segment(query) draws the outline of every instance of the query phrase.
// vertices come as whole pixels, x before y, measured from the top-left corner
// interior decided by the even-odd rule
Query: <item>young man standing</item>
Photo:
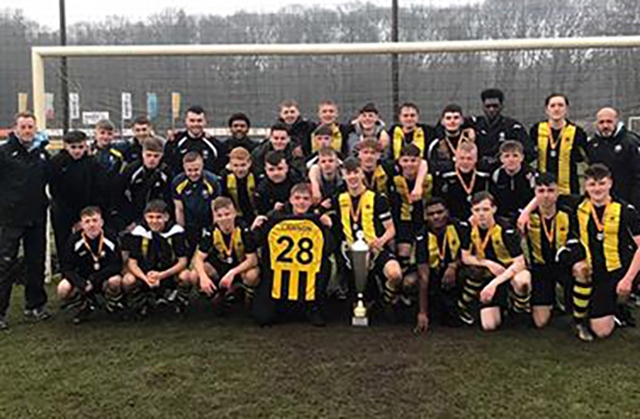
[[[490,191],[496,199],[498,210],[498,216],[508,219],[513,222],[519,215],[520,211],[524,209],[534,196],[535,172],[527,166],[523,166],[524,158],[524,149],[520,142],[512,140],[507,140],[500,145],[499,158],[502,165],[492,173],[491,180]]]
[[[171,172],[174,176],[178,174],[183,170],[182,163],[182,159],[187,152],[194,151],[200,153],[204,160],[206,169],[216,174],[221,172],[225,164],[224,147],[220,141],[214,137],[209,136],[205,131],[207,124],[205,110],[199,106],[190,106],[186,112],[185,123],[186,129],[175,133],[172,140],[167,142],[165,150],[165,160]]]
[[[221,196],[229,197],[233,202],[240,219],[248,225],[252,224],[256,214],[255,205],[255,193],[257,182],[257,176],[253,173],[251,156],[247,150],[242,147],[238,147],[231,150],[229,154],[229,162],[228,166],[222,173],[220,182],[221,188]]]
[[[545,99],[545,110],[548,120],[537,123],[531,128],[530,137],[535,144],[538,164],[537,168],[540,173],[551,173],[556,177],[560,194],[579,194],[579,181],[577,167],[577,163],[586,156],[586,147],[587,139],[586,134],[582,128],[567,120],[570,100],[563,94],[553,93]]]
[[[204,169],[204,162],[202,156],[196,152],[188,152],[183,159],[184,171],[173,180],[172,187],[176,222],[185,229],[189,259],[194,253],[204,229],[212,225],[213,219],[212,203],[215,198],[220,195],[220,188],[217,176]]]
[[[144,209],[151,200],[161,200],[169,205],[173,204],[171,188],[171,179],[166,167],[162,164],[163,152],[163,143],[158,137],[151,137],[145,141],[143,147],[142,160],[127,166],[121,177],[119,190],[121,202],[118,209],[119,217],[124,226],[129,226],[133,223],[141,221]]]
[[[442,197],[445,201],[453,216],[457,219],[467,221],[471,215],[471,201],[475,193],[489,190],[490,182],[490,177],[488,173],[477,170],[477,146],[471,142],[463,142],[458,147],[456,151],[455,169],[440,176],[436,176],[435,180],[434,195]]]
[[[398,111],[398,117],[400,124],[396,124],[392,125],[388,132],[390,139],[389,156],[389,160],[396,161],[400,156],[401,151],[404,146],[411,143],[417,146],[420,150],[422,159],[427,159],[429,145],[435,137],[435,132],[433,127],[419,123],[420,112],[417,105],[413,103],[407,102],[401,105]]]
[[[109,185],[106,174],[94,156],[88,156],[87,136],[81,131],[71,131],[64,135],[64,149],[51,159],[52,169],[50,187],[50,191],[52,198],[52,220],[54,229],[56,249],[59,255],[63,254],[68,240],[72,233],[80,229],[80,211],[89,206],[98,206],[106,210],[109,201],[107,189]]]

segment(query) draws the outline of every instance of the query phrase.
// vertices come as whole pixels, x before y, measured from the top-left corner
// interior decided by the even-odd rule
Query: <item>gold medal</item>
[[[104,236],[103,232],[100,233],[99,240],[98,249],[97,253],[93,253],[88,237],[87,237],[83,231],[82,236],[84,245],[91,255],[94,262],[93,267],[95,271],[99,271],[101,267],[99,261],[101,256],[103,252],[104,240]]]
[[[605,216],[607,212],[610,202],[608,202],[604,209],[602,218],[598,217],[597,211],[595,210],[595,206],[591,203],[591,214],[595,224],[597,231],[596,238],[599,242],[604,240],[604,228]]]
[[[473,171],[472,177],[468,185],[467,183],[466,183],[462,175],[458,169],[456,169],[456,174],[460,183],[460,184],[465,192],[466,193],[468,202],[471,202],[474,186],[475,188],[476,179],[476,175],[477,173],[475,169]]]

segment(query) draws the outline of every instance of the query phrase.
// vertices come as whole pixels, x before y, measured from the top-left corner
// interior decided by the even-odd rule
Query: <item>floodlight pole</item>
[[[399,55],[395,52],[391,57],[392,99],[392,110],[394,115],[394,119],[397,123],[397,114],[399,103],[399,88],[400,84],[399,77]],[[391,9],[392,13],[391,38],[391,42],[396,43],[399,41],[398,14],[398,0],[392,0],[392,4]]]
[[[69,98],[68,69],[66,56],[61,56],[61,96],[63,108],[63,132],[67,133],[69,129],[70,125]],[[60,44],[62,46],[67,46],[66,27],[66,13],[65,0],[59,0]]]

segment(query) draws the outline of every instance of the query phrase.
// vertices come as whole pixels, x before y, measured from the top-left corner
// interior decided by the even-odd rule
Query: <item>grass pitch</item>
[[[617,330],[611,339],[591,344],[581,343],[570,334],[568,318],[557,318],[547,330],[537,331],[522,325],[509,325],[497,333],[485,334],[474,328],[449,329],[435,326],[427,335],[416,337],[411,332],[411,325],[381,325],[357,330],[338,320],[322,330],[294,323],[260,329],[244,316],[216,319],[207,307],[200,307],[186,320],[163,316],[136,323],[116,323],[100,316],[80,326],[71,326],[61,314],[43,324],[27,324],[21,318],[22,296],[15,297],[10,318],[12,330],[0,334],[0,418],[96,418],[287,417],[479,418],[498,417],[541,418],[619,418],[640,416],[640,358],[638,354],[640,332],[636,329]]]

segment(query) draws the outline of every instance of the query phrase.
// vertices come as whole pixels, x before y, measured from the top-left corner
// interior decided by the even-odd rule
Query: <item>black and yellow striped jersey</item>
[[[640,235],[640,217],[637,211],[633,206],[614,198],[607,205],[599,206],[593,205],[590,200],[585,199],[577,206],[574,231],[587,252],[587,260],[591,265],[593,270],[597,272],[610,272],[629,267],[636,248],[634,237]]]
[[[506,227],[496,223],[489,229],[483,229],[477,226],[470,226],[467,233],[462,239],[462,249],[471,252],[472,255],[482,259],[487,259],[501,264],[505,266],[511,265],[512,261],[523,253],[520,244],[520,237],[518,232],[514,229],[510,227]]]
[[[255,236],[253,232],[242,224],[238,223],[230,234],[226,234],[216,226],[212,229],[209,228],[204,230],[198,246],[199,251],[208,255],[207,260],[213,264],[224,264],[233,266],[242,262],[248,254],[256,253],[257,249],[257,245]]]
[[[318,216],[311,214],[299,216],[280,213],[274,215],[261,230],[260,238],[261,254],[261,269],[264,281],[268,281],[271,285],[271,297],[276,300],[284,300],[305,302],[318,300],[317,293],[323,290],[322,283],[327,280],[330,267],[328,260],[330,253],[330,238],[326,228],[321,223]]]
[[[450,264],[459,261],[461,254],[462,238],[468,234],[468,224],[451,218],[445,229],[437,232],[428,230],[424,230],[417,235],[416,240],[416,260],[418,264],[428,263],[431,269],[440,269],[445,268]]]
[[[546,265],[556,263],[556,255],[558,250],[566,245],[568,240],[576,235],[573,234],[575,221],[570,211],[563,209],[558,209],[552,218],[546,218],[541,215],[539,210],[534,211],[530,217],[530,222],[526,232],[528,251],[529,263],[533,265]]]
[[[357,232],[362,230],[366,242],[371,243],[375,238],[383,235],[386,230],[383,223],[388,220],[392,220],[391,210],[385,195],[379,194],[369,190],[365,190],[359,197],[353,197],[347,192],[340,193],[332,202],[332,207],[336,214],[335,220],[339,226],[344,240],[350,245],[355,241]]]

